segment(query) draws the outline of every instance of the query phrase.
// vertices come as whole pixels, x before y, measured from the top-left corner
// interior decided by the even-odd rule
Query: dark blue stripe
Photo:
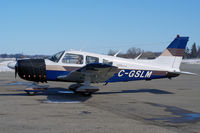
[[[145,76],[148,71],[149,70],[141,70],[142,73],[143,71],[143,77],[140,76],[142,75],[141,72],[139,77],[134,77],[136,76],[129,77],[129,74],[125,74],[125,73],[129,73],[134,70],[127,70],[126,68],[125,72],[121,73],[124,75],[120,77],[119,77],[118,73],[115,73],[114,76],[109,79],[110,80],[104,81],[107,82],[124,82],[128,81],[143,80],[155,79],[162,78],[167,78],[167,76],[165,75],[152,75],[149,77],[145,77]],[[58,76],[68,75],[71,72],[69,71],[59,71],[47,70],[46,72],[47,76],[47,80],[50,81],[60,81],[58,80],[57,79]],[[135,74],[138,71],[140,70],[135,70]]]
[[[186,46],[189,39],[189,37],[178,37],[174,39],[175,40],[171,42],[171,44],[166,48],[174,48],[181,49],[185,49]]]
[[[142,70],[140,71],[144,73],[142,74],[140,72],[140,76],[137,77],[135,75],[131,77],[130,78],[129,73],[133,70],[125,70],[125,72],[121,74],[123,74],[123,76],[119,77],[118,73],[115,73],[114,76],[109,79],[110,80],[104,81],[107,82],[124,82],[128,81],[143,80],[157,79],[162,78],[167,78],[167,76],[165,75],[152,75],[149,77],[145,77],[145,76],[148,71],[149,70]],[[135,70],[135,73],[138,73],[136,72],[140,70]],[[129,74],[124,74],[124,73],[128,73]],[[141,76],[142,75],[142,78]]]
[[[56,81],[58,76],[68,75],[70,72],[71,71],[58,71],[52,70],[48,70],[46,71],[47,79],[47,80],[52,81]]]

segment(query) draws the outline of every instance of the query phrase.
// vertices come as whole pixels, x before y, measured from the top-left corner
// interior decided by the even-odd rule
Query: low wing
[[[76,70],[71,72],[70,74],[57,77],[57,79],[64,81],[73,82],[79,82],[81,83],[85,81],[85,80],[89,80],[92,83],[99,83],[104,82],[113,76],[116,71],[117,73],[117,67],[105,64],[97,63],[93,64],[88,64],[85,66]]]

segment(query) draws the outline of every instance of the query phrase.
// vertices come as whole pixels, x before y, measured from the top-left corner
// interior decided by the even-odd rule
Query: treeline
[[[160,55],[161,53],[162,52],[157,52],[145,51],[139,48],[131,47],[133,48],[129,48],[126,52],[127,53],[121,53],[121,52],[117,55],[118,57],[129,58],[133,58],[133,59],[139,56],[140,54],[140,58],[143,59],[153,59]],[[114,55],[119,51],[110,50],[108,53],[108,55]]]
[[[127,53],[120,53],[117,55],[118,57],[129,58],[133,58],[133,59],[140,55],[142,53],[141,57],[139,58],[144,59],[153,59],[157,57],[161,54],[161,52],[157,52],[145,51],[139,48],[131,47],[133,48],[129,48],[126,52]],[[196,58],[200,58],[200,46],[197,47],[196,43],[194,43],[191,48],[187,47],[185,50],[183,58],[188,59]],[[111,49],[108,53],[108,55],[114,55],[119,51],[112,50]]]
[[[31,58],[35,59],[40,58],[45,58],[49,56],[44,55],[31,55],[17,54],[0,54],[0,58]]]
[[[195,42],[191,47],[192,48],[188,48],[188,46],[185,50],[185,52],[183,58],[188,59],[196,58],[200,58],[200,46],[197,46]]]
[[[121,52],[117,55],[118,57],[129,58],[135,58],[141,54],[141,53],[143,54],[139,57],[142,59],[153,59],[157,57],[161,54],[161,52],[157,52],[145,51],[139,48],[131,47],[133,48],[129,48],[126,52],[127,53],[121,53]],[[187,47],[185,50],[183,58],[188,59],[196,58],[200,58],[200,46],[197,46],[195,42],[191,47],[192,48]],[[50,56],[46,55],[32,55],[16,54],[0,54],[0,58],[34,58],[32,59],[41,58],[47,58]],[[114,55],[119,51],[112,50],[111,49],[108,53],[108,55]]]

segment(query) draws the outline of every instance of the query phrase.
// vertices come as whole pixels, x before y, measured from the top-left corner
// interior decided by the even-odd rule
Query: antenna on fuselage
[[[120,50],[113,56],[116,57],[121,51]]]
[[[133,59],[137,60],[141,57],[143,53],[141,53],[135,58]]]

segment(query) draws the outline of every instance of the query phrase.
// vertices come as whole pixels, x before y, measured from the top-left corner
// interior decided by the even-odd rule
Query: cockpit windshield
[[[58,62],[63,54],[64,52],[65,51],[60,51],[62,52],[59,52],[50,57],[49,60],[53,61],[54,62]]]

